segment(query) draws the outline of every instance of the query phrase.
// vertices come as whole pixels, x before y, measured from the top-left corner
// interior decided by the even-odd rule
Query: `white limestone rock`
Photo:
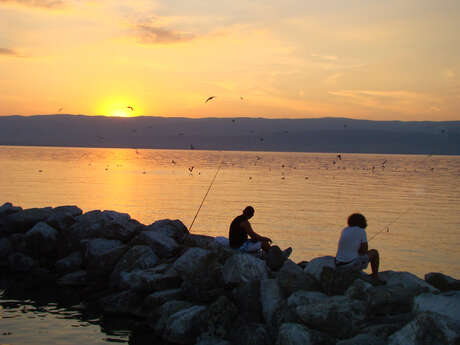
[[[180,276],[185,280],[192,277],[200,274],[204,272],[210,271],[210,266],[216,264],[216,256],[211,252],[202,248],[194,247],[195,248],[190,248],[180,257],[176,260],[173,266]]]
[[[255,280],[262,280],[268,278],[268,270],[266,265],[264,261],[253,256],[248,254],[241,253],[237,253],[230,257],[225,263],[223,270],[223,279],[226,284],[238,284],[243,282],[247,282]]]
[[[328,267],[334,269],[335,271],[335,257],[331,256],[325,256],[321,257],[315,258],[309,262],[304,270],[304,272],[311,274],[317,281],[321,281],[321,276],[324,267]]]
[[[416,297],[414,301],[413,311],[416,313],[428,312],[435,312],[442,315],[447,316],[451,318],[460,322],[460,291],[451,291],[436,295],[429,293],[422,294]]]

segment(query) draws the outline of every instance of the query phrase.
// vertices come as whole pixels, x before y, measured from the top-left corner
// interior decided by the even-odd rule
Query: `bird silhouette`
[[[338,154],[337,156],[339,159],[340,161],[342,158],[341,154]]]
[[[64,109],[62,108],[63,107],[59,108],[58,112],[60,112]]]
[[[127,106],[126,108],[131,109],[129,110],[134,111],[134,108],[131,106]]]
[[[215,96],[211,96],[207,98],[205,102],[206,103],[211,100],[215,98]]]
[[[243,97],[240,97],[240,100],[243,100]]]

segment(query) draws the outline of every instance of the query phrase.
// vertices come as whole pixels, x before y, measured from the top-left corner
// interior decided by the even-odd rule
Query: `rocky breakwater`
[[[265,259],[236,251],[218,244],[213,237],[191,234],[179,220],[159,220],[148,226],[131,219],[129,215],[112,211],[93,211],[84,213],[77,207],[71,206],[24,209],[7,203],[0,207],[0,267],[3,277],[14,279],[31,288],[52,285],[78,293],[82,301],[106,314],[131,316],[162,339],[165,344],[253,344],[302,345],[391,344],[460,344],[460,281],[439,273],[428,273],[423,280],[408,272],[383,272],[381,276],[387,283],[383,286],[373,286],[365,274],[355,274],[335,268],[333,257],[322,257],[298,264],[275,255],[267,255]]]

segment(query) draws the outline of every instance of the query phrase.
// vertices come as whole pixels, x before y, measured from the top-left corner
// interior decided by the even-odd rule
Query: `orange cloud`
[[[17,56],[17,53],[13,50],[6,48],[0,48],[0,55]]]
[[[49,9],[61,7],[63,4],[64,6],[64,1],[60,0],[0,0],[0,4],[5,3],[15,3],[26,6],[35,7],[47,8]]]
[[[153,26],[145,24],[140,24],[136,26],[136,36],[140,39],[142,43],[155,44],[163,44],[174,43],[192,40],[195,36],[189,33],[183,33],[172,30],[165,28]]]

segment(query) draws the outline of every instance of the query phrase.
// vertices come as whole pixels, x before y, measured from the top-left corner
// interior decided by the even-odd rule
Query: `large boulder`
[[[204,306],[195,305],[189,308],[181,310],[171,315],[168,319],[164,330],[162,336],[165,340],[179,344],[194,344],[198,335],[200,334],[203,329],[206,322],[206,307]]]
[[[262,306],[260,296],[260,281],[255,280],[248,282],[244,282],[235,287],[232,291],[232,296],[238,308],[239,312],[239,316],[244,322],[253,323],[260,323],[262,320]]]
[[[185,237],[184,246],[189,247],[197,247],[211,251],[217,255],[218,259],[221,263],[225,263],[226,260],[234,254],[235,254],[235,250],[227,246],[224,246],[217,242],[215,237],[203,235],[194,234],[190,234]]]
[[[226,284],[238,284],[243,282],[247,282],[255,280],[262,280],[268,278],[268,272],[267,267],[264,261],[260,259],[258,259],[251,255],[242,253],[237,253],[230,257],[225,263],[223,270],[223,279]]]
[[[203,334],[198,337],[198,338],[195,345],[230,345],[232,344],[228,341],[224,339],[219,338],[207,335],[208,334]]]
[[[368,292],[373,286],[373,285],[366,281],[361,279],[356,279],[348,288],[345,292],[345,296],[346,296],[352,299],[356,299],[366,301],[368,300]]]
[[[136,291],[127,290],[107,296],[101,299],[99,303],[101,308],[105,313],[112,314],[122,315],[143,316],[143,306],[144,296],[135,292]]]
[[[278,282],[285,295],[289,295],[298,290],[318,290],[318,285],[314,277],[309,274],[304,272],[301,267],[296,264],[290,260],[286,260],[277,275]]]
[[[321,257],[315,258],[309,262],[304,270],[307,273],[311,275],[319,282],[321,281],[321,275],[325,267],[328,267],[334,270],[335,270],[335,257],[331,256],[325,256]]]
[[[135,245],[145,245],[151,247],[155,253],[157,255],[161,258],[168,258],[176,255],[180,250],[180,246],[175,239],[164,234],[160,232],[150,231],[142,231],[133,239],[132,244]]]
[[[429,344],[438,345],[456,345],[460,344],[460,326],[459,322],[448,317],[435,313],[425,312],[416,316],[416,318],[401,329],[390,336],[387,342],[388,345],[425,345]]]
[[[449,276],[445,275],[441,273],[429,273],[425,275],[425,281],[441,291],[460,290],[460,280],[455,279]]]
[[[135,220],[132,220],[128,214],[115,212],[116,211],[106,211],[94,210],[76,217],[76,222],[71,226],[63,230],[63,235],[65,243],[70,247],[70,250],[79,249],[81,241],[84,239],[96,238],[113,239],[125,242],[133,238],[144,226]]]
[[[111,285],[114,287],[118,286],[122,272],[131,272],[137,270],[141,270],[151,268],[157,265],[159,259],[158,257],[149,246],[141,245],[131,247],[120,259],[116,265],[111,275]]]
[[[46,219],[46,223],[59,231],[66,229],[72,225],[76,222],[76,218],[82,214],[82,210],[76,206],[60,206],[53,209],[51,215]]]
[[[333,296],[324,301],[317,302],[306,305],[301,305],[296,308],[297,313],[301,321],[306,325],[311,328],[322,331],[339,338],[348,338],[358,333],[359,329],[366,317],[366,306],[365,302],[355,300],[351,300],[344,296]]]
[[[27,209],[13,213],[9,214],[6,218],[8,229],[7,229],[9,233],[24,233],[31,228],[36,224],[41,221],[45,221],[52,213],[52,207],[46,207],[44,208],[33,208]]]
[[[122,255],[126,252],[127,246],[118,240],[110,240],[97,238],[95,239],[82,240],[83,252],[83,260],[89,274],[98,278],[102,278],[107,274],[109,274]]]
[[[75,251],[66,257],[63,258],[57,261],[56,261],[55,265],[56,271],[62,274],[72,272],[79,270],[82,266],[83,260],[81,253],[79,251]]]
[[[209,267],[214,265],[217,263],[216,256],[211,252],[201,248],[195,247],[189,249],[180,257],[176,260],[173,266],[180,276],[185,280],[193,277],[202,272],[209,271]]]
[[[210,304],[207,309],[206,322],[206,333],[210,335],[214,336],[218,338],[228,339],[230,336],[233,329],[234,324],[239,312],[237,308],[234,303],[225,296],[220,296],[217,300]]]
[[[13,253],[8,256],[8,262],[9,270],[16,273],[27,273],[37,268],[38,264],[35,260],[28,256],[24,254],[20,253]]]
[[[154,269],[147,269],[143,270],[135,270],[131,272],[121,272],[119,279],[114,285],[122,289],[129,289],[137,291],[149,292],[177,288],[181,285],[182,279],[172,272],[164,273],[156,273]]]
[[[372,287],[366,290],[367,296],[368,314],[375,316],[380,315],[411,312],[414,298],[417,291],[403,286],[404,285],[389,285],[387,286],[378,286]]]
[[[282,324],[279,330],[276,345],[330,345],[335,344],[335,339],[316,331],[312,330],[305,326],[297,323],[288,322]],[[373,345],[372,343],[367,345]]]
[[[12,253],[13,249],[13,248],[10,242],[7,238],[0,238],[0,266],[4,264],[9,255]]]
[[[323,302],[328,299],[327,295],[321,292],[313,291],[306,291],[300,290],[295,292],[290,295],[287,301],[288,306],[291,308],[296,308],[301,305],[308,305],[313,303],[322,302]]]
[[[160,233],[166,236],[175,239],[179,243],[183,243],[184,239],[189,233],[187,227],[179,220],[162,219],[164,220],[159,220],[153,223],[146,228],[146,231],[151,231]]]
[[[31,256],[35,258],[48,257],[48,256],[55,257],[56,255],[58,233],[55,229],[44,222],[39,222],[26,232],[25,237],[26,247],[28,252]]]
[[[79,286],[83,286],[87,285],[88,281],[88,276],[86,271],[84,270],[81,270],[69,273],[68,273],[59,278],[57,282],[59,286],[72,286],[74,287]]]
[[[337,342],[336,345],[385,345],[386,343],[384,340],[372,334],[360,334],[350,339],[342,340]]]
[[[282,296],[282,292],[276,279],[265,279],[261,281],[260,290],[260,295],[262,307],[262,312],[265,323],[269,328],[271,332],[276,329],[278,325],[278,320],[276,316],[280,315],[280,310],[282,307],[284,301]]]
[[[428,311],[431,312],[435,312],[439,314],[447,316],[451,318],[460,322],[460,292],[456,291],[452,291],[437,295],[434,295],[430,293],[421,294],[415,298],[414,303],[413,309],[415,313],[419,313]]]
[[[165,330],[170,316],[181,310],[187,309],[193,306],[193,304],[187,301],[179,300],[171,300],[173,301],[168,301],[163,304],[159,307],[155,309],[155,315],[157,316],[158,320],[154,322],[151,326],[151,328],[155,329],[156,334],[162,335]],[[152,319],[155,320],[155,318]]]
[[[159,291],[154,292],[148,295],[143,303],[147,306],[145,307],[151,308],[153,309],[158,307],[169,301],[178,300],[179,300],[184,297],[181,288],[176,288],[178,289],[171,289]]]
[[[272,345],[273,343],[272,339],[269,334],[266,328],[263,324],[243,324],[242,326],[236,329],[233,333],[231,338],[232,344],[245,345]]]
[[[385,271],[379,273],[380,278],[386,282],[386,286],[391,286],[398,285],[410,290],[415,295],[426,292],[439,292],[439,290],[435,288],[431,285],[423,280],[419,278],[415,275],[408,272]]]
[[[7,202],[0,206],[0,218],[8,216],[10,214],[16,213],[20,211],[22,211],[22,209],[21,207],[13,206],[11,203]]]

